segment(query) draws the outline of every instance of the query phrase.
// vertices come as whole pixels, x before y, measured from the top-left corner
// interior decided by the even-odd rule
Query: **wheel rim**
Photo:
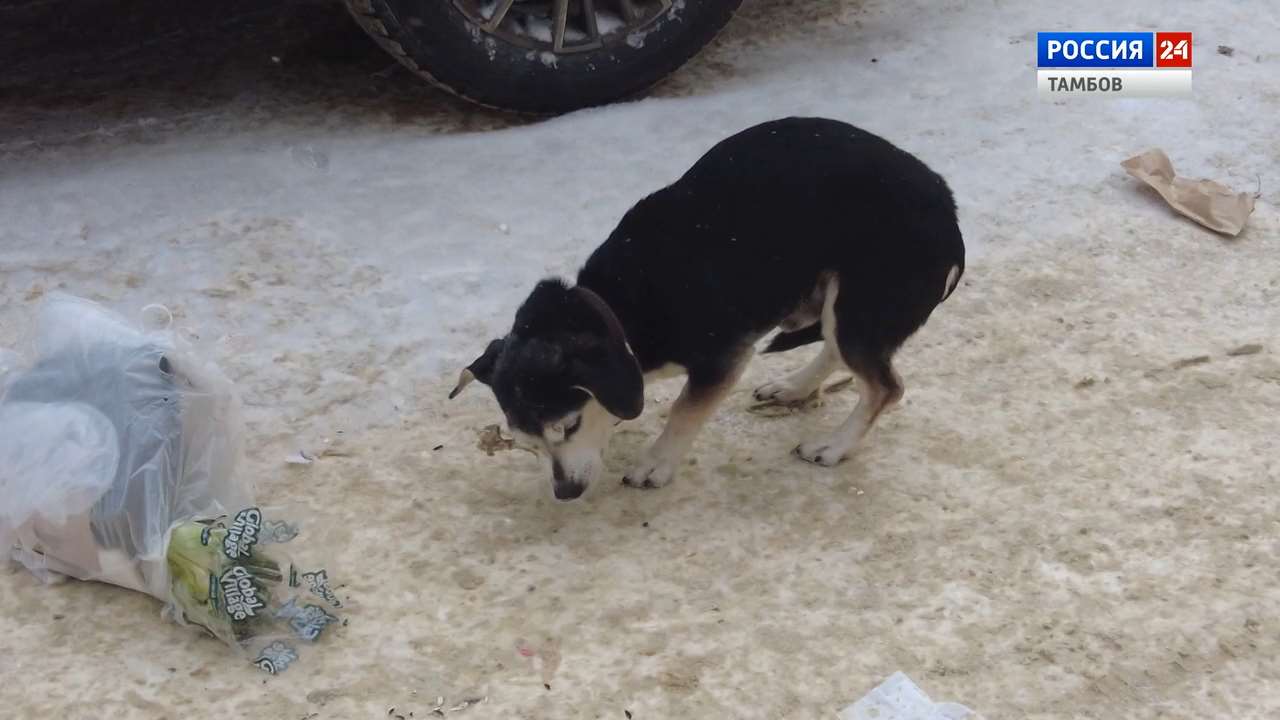
[[[560,54],[569,54],[593,50],[614,42],[635,42],[634,36],[654,23],[674,5],[673,0],[454,0],[454,4],[480,32],[529,49]]]

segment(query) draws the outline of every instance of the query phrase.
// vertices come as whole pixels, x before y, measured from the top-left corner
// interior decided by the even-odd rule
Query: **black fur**
[[[771,330],[785,323],[790,330],[776,336],[765,352],[782,351],[821,339],[821,292],[825,278],[838,278],[839,290],[834,306],[838,347],[846,363],[855,370],[886,378],[886,387],[894,387],[888,360],[953,288],[945,288],[950,270],[964,271],[964,246],[951,193],[944,180],[915,157],[874,135],[837,120],[792,117],[752,127],[714,146],[678,181],[638,202],[580,270],[577,283],[602,297],[625,333],[626,344],[609,339],[609,320],[559,280],[540,283],[519,310],[511,335],[494,343],[472,367],[475,376],[492,387],[512,426],[530,432],[584,404],[584,386],[618,417],[635,417],[643,403],[640,374],[673,363],[687,369],[692,394],[728,377],[746,350]]]
[[[964,266],[964,246],[957,224],[953,197],[944,180],[916,158],[880,138],[845,123],[828,119],[792,118],[762,124],[726,139],[706,153],[679,181],[639,202],[583,267],[577,282],[595,290],[615,310],[644,371],[674,362],[695,373],[717,374],[729,355],[776,327],[809,295],[822,272],[835,272],[840,282],[837,314],[841,348],[844,353],[890,354],[920,327],[941,300],[949,269]],[[820,330],[803,329],[776,339],[788,348],[820,339]]]
[[[768,354],[782,352],[823,340],[820,324],[815,323],[799,330],[787,332],[780,332],[776,334],[762,352],[762,354]]]

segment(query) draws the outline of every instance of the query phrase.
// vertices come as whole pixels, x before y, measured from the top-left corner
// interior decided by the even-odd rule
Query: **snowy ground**
[[[370,91],[355,80],[377,56],[357,58],[326,91],[303,63],[297,94],[269,95],[285,78],[236,73],[217,86],[169,87],[182,64],[139,93],[126,78],[70,81],[66,98],[37,82],[9,83],[0,145],[0,345],[17,346],[40,295],[62,288],[130,312],[161,301],[240,386],[253,435],[245,472],[264,499],[302,507],[335,557],[354,615],[327,650],[272,681],[186,630],[160,624],[153,600],[98,585],[40,586],[24,572],[0,573],[0,705],[10,717],[372,717],[426,715],[437,698],[489,697],[463,717],[824,718],[900,669],[938,698],[960,701],[992,718],[1264,718],[1280,714],[1280,508],[1274,489],[1280,470],[1280,220],[1278,16],[1265,0],[1188,3],[751,2],[725,38],[652,99],[528,125],[472,110],[397,78]],[[839,392],[813,413],[770,418],[747,412],[750,388],[803,362],[807,353],[756,361],[674,486],[645,493],[606,483],[577,504],[554,504],[545,472],[527,455],[477,450],[478,431],[501,417],[483,387],[445,402],[458,368],[507,327],[514,307],[540,275],[572,272],[635,199],[673,179],[716,140],[757,121],[788,114],[834,115],[885,135],[942,171],[956,192],[971,259],[962,287],[899,356],[908,396],[846,465],[829,471],[787,456],[797,439],[840,420],[855,398]],[[1034,98],[1034,31],[1054,29],[1192,29],[1196,34],[1194,100],[1045,103]],[[1228,241],[1179,218],[1119,170],[1120,160],[1154,145],[1166,149],[1180,172],[1262,191],[1249,230]],[[618,477],[654,432],[678,384],[651,387],[649,412],[616,436],[608,462]],[[550,684],[515,649],[520,639],[563,658]],[[345,453],[303,468],[283,464],[290,452],[340,446]]]

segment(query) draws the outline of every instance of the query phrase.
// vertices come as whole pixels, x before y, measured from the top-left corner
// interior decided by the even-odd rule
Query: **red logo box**
[[[1192,68],[1192,32],[1157,32],[1155,44],[1156,61],[1155,66],[1159,68]]]

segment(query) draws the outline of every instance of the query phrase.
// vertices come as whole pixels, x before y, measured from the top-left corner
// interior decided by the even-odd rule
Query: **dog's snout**
[[[578,480],[567,477],[564,469],[560,462],[553,460],[552,466],[553,474],[553,487],[555,499],[565,501],[577,499],[585,492],[586,484]]]

